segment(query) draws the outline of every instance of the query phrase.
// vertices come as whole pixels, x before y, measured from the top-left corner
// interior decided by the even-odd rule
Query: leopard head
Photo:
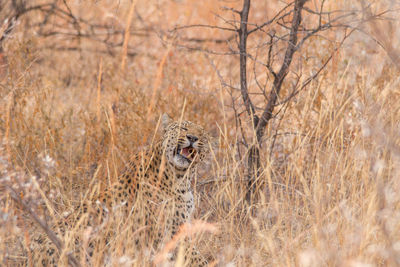
[[[162,139],[162,143],[167,162],[180,171],[185,170],[198,164],[206,159],[210,151],[209,148],[209,136],[205,130],[201,126],[189,121],[174,121],[166,114],[164,114],[161,119],[164,132]]]

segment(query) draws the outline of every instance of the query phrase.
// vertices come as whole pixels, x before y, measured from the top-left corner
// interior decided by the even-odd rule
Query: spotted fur
[[[189,121],[173,121],[166,115],[162,115],[163,137],[149,149],[134,156],[116,183],[103,194],[97,198],[95,212],[100,221],[104,221],[105,217],[116,208],[122,211],[126,217],[139,223],[142,219],[147,227],[138,237],[135,243],[146,242],[146,239],[154,241],[154,246],[159,249],[176,234],[182,224],[190,222],[194,208],[194,198],[191,183],[196,174],[196,170],[199,163],[205,161],[209,153],[209,137],[202,127]],[[42,263],[46,265],[56,265],[58,253],[51,244],[45,251],[47,255],[42,257]],[[190,261],[189,266],[205,266],[208,262],[193,248],[188,252]],[[80,208],[80,213],[88,213],[88,207]],[[43,235],[36,241],[43,245]],[[137,210],[142,210],[141,217],[136,214]],[[77,219],[81,218],[78,214]]]

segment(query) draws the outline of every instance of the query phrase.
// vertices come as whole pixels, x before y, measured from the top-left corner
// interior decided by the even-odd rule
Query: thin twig
[[[274,80],[273,87],[270,93],[267,105],[263,113],[257,126],[256,132],[257,140],[261,141],[263,134],[264,136],[265,127],[270,119],[272,118],[274,108],[280,92],[283,82],[283,81],[287,74],[295,52],[296,52],[296,46],[298,37],[297,35],[301,22],[301,12],[306,0],[296,0],[294,7],[294,12],[290,34],[288,45],[286,50],[284,59],[280,69],[275,79]]]
[[[25,201],[19,197],[17,193],[14,189],[9,186],[6,185],[5,187],[8,191],[10,196],[15,202],[21,206],[23,210],[29,214],[32,218],[44,231],[50,240],[51,240],[58,250],[61,255],[63,248],[64,250],[64,245],[62,242],[43,220],[39,218],[39,217]],[[67,253],[68,262],[71,266],[75,267],[79,267],[80,265],[79,263],[73,255],[69,253],[68,255]]]

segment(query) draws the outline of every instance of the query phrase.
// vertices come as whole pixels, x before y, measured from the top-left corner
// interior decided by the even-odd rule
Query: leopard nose
[[[192,143],[196,142],[198,139],[198,137],[191,135],[186,135],[187,139]]]

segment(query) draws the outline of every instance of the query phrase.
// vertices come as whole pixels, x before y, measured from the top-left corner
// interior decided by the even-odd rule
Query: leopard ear
[[[166,130],[168,126],[172,121],[172,120],[167,113],[164,113],[161,118],[161,124],[164,131]]]

